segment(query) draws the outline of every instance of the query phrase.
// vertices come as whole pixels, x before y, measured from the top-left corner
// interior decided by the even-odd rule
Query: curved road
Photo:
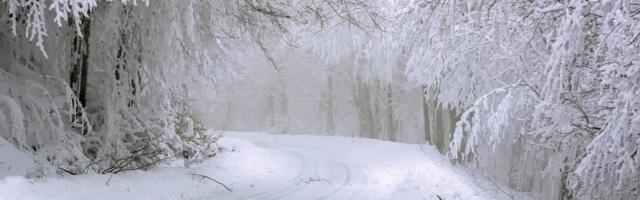
[[[268,200],[290,199],[294,200],[321,199],[465,199],[507,199],[486,182],[473,178],[463,171],[453,166],[433,148],[416,145],[388,142],[376,140],[341,137],[278,135],[251,133],[236,133],[225,136],[250,142],[269,154],[259,156],[266,159],[282,157],[287,159],[277,161],[283,168],[269,168],[274,175],[261,177],[250,183],[241,181],[235,183],[236,191],[216,197],[217,199]],[[249,162],[253,167],[248,170],[263,170],[259,162]]]
[[[288,181],[289,184],[269,188],[265,191],[260,192],[242,197],[239,199],[259,199],[264,200],[287,199],[368,199],[364,190],[368,188],[369,184],[369,176],[366,174],[367,170],[362,164],[347,159],[340,154],[326,149],[319,149],[289,144],[282,144],[256,143],[256,145],[261,147],[279,151],[290,155],[298,160],[303,165],[299,172],[291,172],[297,175]]]

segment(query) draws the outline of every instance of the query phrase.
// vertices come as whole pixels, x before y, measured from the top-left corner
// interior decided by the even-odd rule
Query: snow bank
[[[265,179],[286,176],[278,173],[288,164],[287,159],[267,149],[257,147],[248,142],[231,138],[222,138],[220,142],[221,147],[227,149],[214,159],[206,161],[191,168],[183,168],[181,160],[146,171],[134,171],[117,174],[112,176],[96,174],[55,178],[30,180],[20,176],[11,176],[0,180],[0,200],[29,200],[36,199],[59,200],[89,199],[96,200],[131,199],[141,200],[178,199],[196,199],[214,196],[219,196],[229,192],[219,185],[211,181],[192,176],[192,174],[199,174],[207,176],[228,185],[231,189],[235,190],[247,183],[254,183]]]
[[[35,167],[34,163],[30,156],[15,148],[15,146],[11,144],[7,141],[4,138],[0,137],[0,179],[10,176],[25,176],[29,174]]]

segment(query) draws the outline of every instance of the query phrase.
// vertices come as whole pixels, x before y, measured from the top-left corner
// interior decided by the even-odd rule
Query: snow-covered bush
[[[0,69],[1,96],[0,111],[0,136],[17,146],[20,150],[32,153],[37,163],[43,166],[42,171],[36,171],[34,175],[45,175],[42,173],[52,173],[54,169],[80,170],[82,166],[88,164],[88,159],[83,155],[81,146],[83,126],[74,126],[78,123],[89,123],[85,118],[74,118],[75,111],[78,101],[68,87],[57,85],[58,81],[43,77],[39,80],[22,80],[8,73],[5,69]]]

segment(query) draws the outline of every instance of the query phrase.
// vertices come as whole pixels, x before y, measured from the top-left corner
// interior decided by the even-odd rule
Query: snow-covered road
[[[368,169],[361,163],[349,159],[338,153],[333,152],[329,149],[325,150],[313,148],[309,148],[293,144],[271,143],[257,143],[258,146],[282,152],[291,156],[298,163],[298,167],[290,170],[295,176],[289,179],[284,184],[273,187],[262,188],[260,192],[244,196],[238,199],[367,199],[367,193],[374,192],[376,188],[369,182]]]
[[[214,159],[185,170],[178,162],[145,172],[130,172],[116,175],[110,178],[106,175],[88,175],[40,180],[28,180],[21,177],[11,177],[0,180],[0,200],[11,199],[229,199],[257,199],[261,200],[280,199],[449,199],[509,199],[495,187],[473,178],[463,171],[451,165],[431,147],[387,142],[375,140],[340,137],[273,135],[261,133],[247,133],[229,132],[219,143],[227,150]],[[194,178],[193,173],[208,176],[228,185],[233,191],[228,191],[211,181]]]
[[[468,176],[463,171],[452,166],[432,147],[388,142],[376,140],[339,137],[272,135],[245,133],[232,133],[228,136],[251,142],[259,147],[280,153],[294,160],[296,164],[287,166],[290,177],[280,179],[281,183],[258,189],[261,191],[244,196],[238,199],[506,199],[507,197],[490,190],[488,186]]]
[[[352,167],[340,159],[313,152],[307,149],[296,147],[281,147],[269,145],[265,145],[262,147],[268,147],[285,152],[296,158],[301,164],[302,168],[294,170],[295,177],[289,179],[289,184],[286,184],[271,188],[263,188],[267,190],[243,197],[240,199],[281,199],[285,197],[296,199],[301,199],[305,197],[317,199],[329,196],[334,196],[339,193],[341,189],[351,189],[347,187],[352,183],[366,181],[366,176],[360,175],[359,180],[352,180],[351,178],[357,171],[352,170]]]

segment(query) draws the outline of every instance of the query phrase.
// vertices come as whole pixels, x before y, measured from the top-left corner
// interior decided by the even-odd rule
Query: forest
[[[461,178],[453,180],[441,175],[442,184],[454,188],[462,184],[477,192],[488,187],[505,196],[485,196],[477,199],[640,199],[640,1],[632,0],[299,0],[0,0],[0,199],[31,199],[12,192],[37,186],[47,190],[46,180],[96,178],[102,187],[121,176],[158,172],[184,162],[185,168],[209,170],[206,166],[240,166],[244,158],[232,154],[254,156],[262,170],[295,167],[300,163],[260,157],[263,148],[275,152],[288,152],[303,161],[331,165],[360,166],[352,173],[381,183],[386,179],[374,177],[376,166],[394,167],[394,155],[412,155],[395,166],[409,174],[396,182],[426,189],[416,196],[392,188],[382,199],[471,199],[459,191],[439,195],[429,179],[416,178],[428,166]],[[377,199],[339,191],[324,194],[324,188],[347,188],[331,178],[346,177],[328,166],[327,177],[304,176],[303,183],[313,185],[299,192],[287,190],[270,196],[245,196],[242,184],[223,175],[191,173],[195,177],[217,182],[239,196],[209,195],[181,199]],[[93,197],[97,199],[161,199],[158,197],[126,196]],[[318,192],[325,196],[320,198],[294,195]],[[344,156],[339,160],[320,158],[329,154]],[[27,182],[15,185],[16,175]],[[424,153],[413,152],[413,147],[425,148]],[[45,195],[32,199],[56,199]],[[350,137],[359,145],[346,144]],[[256,150],[244,140],[256,143]],[[292,150],[291,145],[304,151]]]

